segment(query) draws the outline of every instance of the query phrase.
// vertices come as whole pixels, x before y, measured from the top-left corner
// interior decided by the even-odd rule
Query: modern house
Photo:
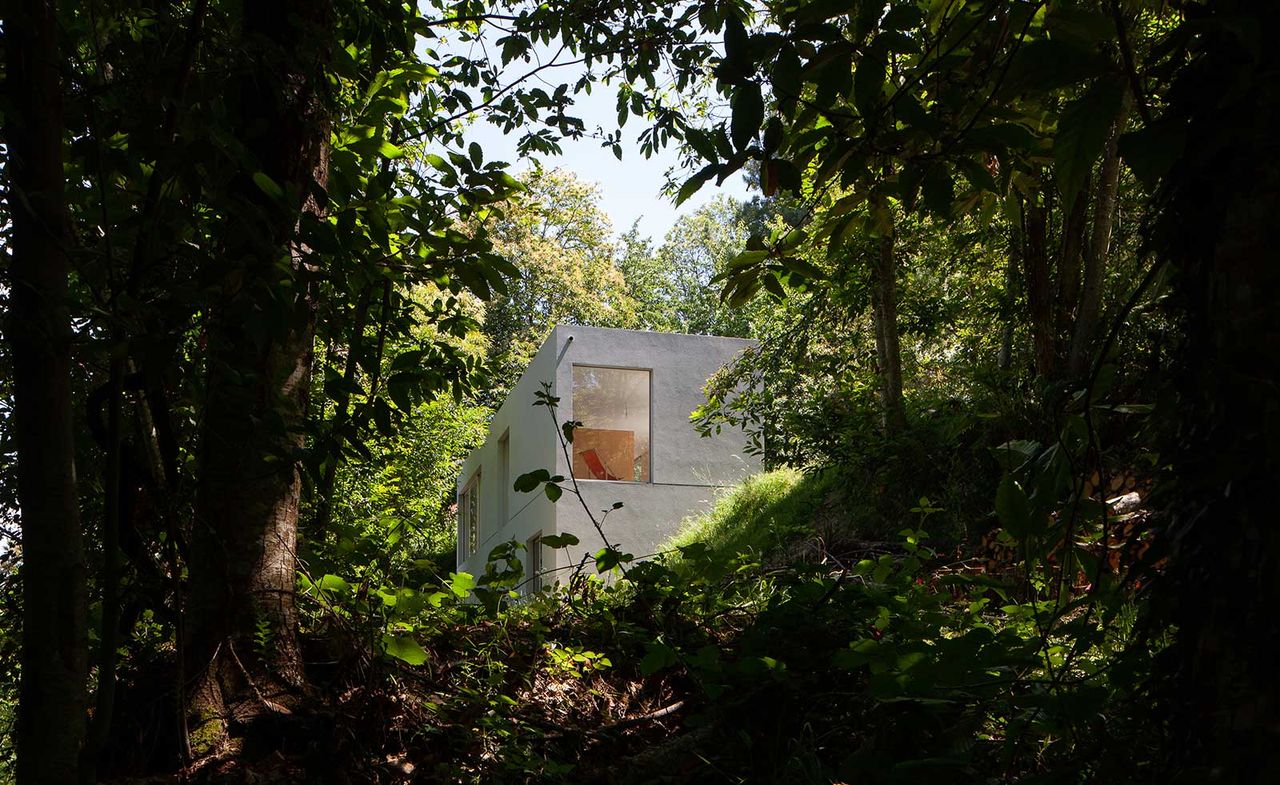
[[[490,552],[496,545],[512,540],[526,544],[525,566],[528,590],[554,581],[604,544],[579,500],[568,491],[555,503],[542,492],[522,493],[512,490],[518,476],[540,469],[576,480],[590,509],[599,517],[609,509],[603,528],[610,542],[639,558],[653,554],[685,518],[710,508],[721,488],[733,485],[759,469],[759,458],[744,453],[744,435],[731,429],[705,439],[694,430],[689,414],[704,402],[703,386],[717,370],[753,343],[742,339],[557,325],[492,420],[488,439],[465,460],[458,483],[458,570],[481,575]],[[567,533],[575,534],[580,544],[566,549],[543,547],[541,537]],[[562,422],[579,420],[567,460],[557,435]],[[547,408],[534,405],[544,382],[559,400],[554,422]]]

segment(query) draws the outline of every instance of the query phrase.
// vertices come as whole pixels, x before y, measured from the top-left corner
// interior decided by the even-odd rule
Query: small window
[[[467,558],[475,553],[479,545],[479,502],[480,474],[478,471],[459,495],[458,510],[458,523],[462,557]]]
[[[539,532],[529,539],[526,544],[527,551],[526,568],[526,578],[525,585],[526,593],[531,594],[541,591],[544,585],[543,578],[543,553],[542,536]]]
[[[499,474],[497,487],[498,501],[498,529],[505,527],[509,521],[509,496],[513,489],[510,473],[509,429],[503,432],[498,442],[498,470]]]
[[[579,479],[648,482],[650,478],[650,372],[646,370],[609,368],[590,366],[573,366],[573,417],[582,424],[575,429],[572,449],[574,477]]]

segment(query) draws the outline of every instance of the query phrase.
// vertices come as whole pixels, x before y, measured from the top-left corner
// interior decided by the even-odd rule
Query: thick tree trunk
[[[6,332],[12,353],[14,393],[14,427],[18,460],[18,494],[22,527],[23,624],[16,752],[19,783],[74,783],[85,730],[85,686],[87,662],[86,567],[81,537],[75,472],[71,388],[71,329],[68,302],[69,234],[64,201],[63,122],[55,5],[51,0],[11,0],[3,5],[4,46],[6,51],[5,124],[10,228],[9,315]]]
[[[902,432],[907,426],[903,395],[900,345],[897,318],[895,239],[891,211],[887,233],[876,240],[872,261],[873,285],[873,319],[879,368],[883,422],[887,433],[894,434]],[[876,207],[888,211],[892,209],[882,203]]]
[[[245,75],[237,84],[243,116],[237,119],[246,146],[258,160],[242,176],[238,193],[242,205],[228,217],[223,299],[208,321],[208,373],[190,571],[185,670],[194,685],[186,700],[193,753],[212,751],[234,728],[269,714],[288,714],[307,687],[299,650],[294,602],[297,530],[301,479],[298,463],[302,447],[315,330],[307,249],[295,241],[300,214],[318,214],[323,208],[316,195],[326,182],[329,126],[323,98],[328,4],[303,0],[246,3],[244,18]],[[283,199],[271,199],[249,176],[261,170],[286,191]],[[286,205],[289,193],[299,195],[300,202]]]
[[[1106,149],[1099,173],[1097,193],[1089,241],[1085,254],[1082,289],[1073,329],[1068,357],[1068,370],[1075,377],[1085,372],[1100,315],[1102,292],[1117,206],[1120,174],[1120,162],[1118,152],[1118,140],[1127,119],[1129,100],[1126,94],[1120,114],[1110,130]]]
[[[1172,557],[1167,581],[1158,588],[1176,632],[1176,644],[1164,661],[1178,666],[1161,680],[1172,703],[1172,758],[1194,769],[1181,779],[1208,782],[1280,782],[1280,680],[1276,676],[1276,652],[1280,650],[1280,627],[1274,618],[1280,605],[1280,529],[1276,522],[1276,483],[1280,470],[1280,266],[1275,259],[1280,240],[1280,101],[1274,86],[1280,82],[1280,51],[1274,45],[1243,53],[1234,29],[1273,30],[1280,24],[1280,7],[1269,0],[1241,0],[1213,5],[1201,29],[1218,31],[1197,42],[1197,55],[1177,84],[1170,112],[1175,124],[1188,130],[1185,152],[1166,179],[1164,208],[1153,243],[1172,264],[1175,300],[1185,309],[1187,338],[1179,396],[1166,421],[1175,480],[1170,489]],[[1234,92],[1221,93],[1220,85],[1233,85]]]

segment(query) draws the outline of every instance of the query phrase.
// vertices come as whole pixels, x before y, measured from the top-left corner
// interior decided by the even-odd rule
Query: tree
[[[1269,86],[1280,76],[1280,54],[1271,46],[1252,47],[1255,32],[1271,30],[1280,20],[1280,10],[1270,3],[1242,0],[1201,7],[1169,35],[1168,62],[1179,65],[1165,112],[1151,120],[1142,134],[1129,138],[1131,154],[1155,167],[1144,172],[1162,178],[1156,202],[1160,215],[1149,237],[1158,254],[1147,284],[1167,266],[1184,333],[1177,379],[1161,411],[1165,454],[1171,459],[1166,535],[1171,559],[1167,580],[1157,586],[1157,611],[1177,626],[1176,642],[1166,670],[1154,677],[1172,711],[1171,757],[1192,773],[1220,781],[1268,780],[1280,775],[1280,756],[1272,735],[1280,714],[1280,701],[1271,654],[1280,643],[1276,626],[1268,621],[1280,601],[1280,587],[1274,566],[1280,555],[1280,532],[1274,522],[1274,486],[1280,463],[1276,449],[1277,371],[1280,367],[1280,266],[1275,263],[1280,186],[1280,104]],[[1239,88],[1222,92],[1225,83]]]
[[[234,121],[253,166],[236,175],[230,199],[240,205],[228,214],[222,292],[212,305],[208,330],[209,350],[199,483],[192,529],[192,555],[185,669],[194,684],[189,695],[188,724],[203,753],[222,741],[229,718],[285,711],[307,685],[298,644],[294,591],[301,475],[294,456],[301,450],[315,331],[312,281],[308,269],[317,261],[294,233],[301,216],[322,220],[325,207],[320,197],[327,185],[330,123],[324,92],[331,45],[326,38],[333,10],[325,3],[280,1],[246,5],[239,47],[245,67],[234,81],[235,99],[244,115]],[[271,647],[254,646],[265,628],[271,637]]]
[[[526,192],[508,204],[490,228],[497,251],[512,261],[520,272],[506,286],[506,293],[488,303],[484,317],[484,332],[490,341],[489,362],[498,381],[497,394],[514,383],[552,326],[560,322],[606,327],[630,327],[635,321],[635,303],[626,290],[622,272],[614,265],[612,229],[607,216],[600,210],[598,189],[561,170],[532,170],[525,178]]]
[[[7,200],[10,222],[6,336],[12,356],[15,433],[22,540],[23,629],[17,739],[18,781],[34,783],[75,783],[85,730],[85,682],[87,671],[86,565],[81,535],[75,461],[72,404],[72,333],[69,290],[73,241],[64,200],[63,104],[58,65],[61,60],[56,4],[43,0],[6,3],[3,18],[6,58],[5,89],[8,105],[5,114]]]
[[[655,252],[639,243],[633,232],[624,237],[619,263],[630,293],[645,316],[644,327],[685,333],[748,337],[751,331],[750,323],[752,315],[748,310],[730,308],[720,300],[713,281],[744,248],[748,232],[742,213],[743,205],[730,199],[720,198],[677,220]]]
[[[887,214],[887,219],[880,221],[871,256],[872,278],[872,318],[875,334],[881,397],[882,420],[887,433],[896,434],[904,430],[907,424],[903,397],[902,364],[898,322],[897,293],[897,261],[895,257],[895,230],[892,212],[882,196],[871,207],[873,213]]]
[[[732,107],[729,118],[700,126],[684,117],[663,121],[682,132],[692,159],[701,167],[680,192],[685,197],[714,177],[721,180],[746,166],[757,166],[764,194],[791,193],[808,205],[805,230],[835,251],[853,235],[881,236],[888,204],[948,220],[967,213],[992,219],[1002,210],[1016,226],[1037,370],[1046,381],[1057,381],[1075,343],[1076,368],[1093,332],[1114,211],[1119,170],[1108,150],[1126,124],[1127,78],[1118,52],[1146,45],[1143,38],[1116,35],[1117,27],[1142,16],[1141,6],[1114,14],[1102,4],[1072,4],[1008,3],[990,9],[969,4],[869,2],[847,9],[767,4],[753,28],[748,17],[733,14],[703,23],[724,33],[725,51],[716,71],[717,85]],[[764,234],[735,264],[729,292],[750,290],[764,280],[799,273],[787,229]],[[886,388],[894,387],[891,352],[885,355]],[[1103,194],[1090,225],[1088,207],[1093,193]],[[1105,157],[1097,182],[1091,173]]]
[[[105,500],[82,484],[88,528],[102,533],[102,568],[93,587],[105,607],[120,586],[142,591],[178,646],[177,689],[191,703],[185,714],[197,752],[212,748],[224,732],[242,732],[228,717],[283,713],[306,690],[297,655],[293,599],[297,513],[304,471],[330,477],[371,423],[383,430],[438,393],[465,394],[478,363],[449,344],[474,326],[464,301],[502,291],[514,268],[497,254],[484,229],[493,209],[520,188],[506,168],[463,139],[464,121],[482,114],[501,125],[523,128],[522,152],[553,152],[558,137],[581,135],[584,124],[569,113],[573,95],[599,76],[653,72],[667,42],[692,62],[710,50],[677,25],[642,50],[610,27],[618,8],[477,8],[220,2],[141,4],[106,1],[64,9],[37,25],[5,24],[9,92],[33,110],[5,116],[16,143],[5,147],[11,182],[21,183],[24,123],[38,132],[41,179],[65,179],[67,208],[53,236],[78,239],[38,249],[63,254],[52,266],[26,267],[28,226],[15,219],[14,281],[37,269],[53,295],[39,301],[50,330],[10,333],[19,400],[27,401],[28,343],[50,360],[50,429],[27,455],[61,455],[62,469],[42,473],[41,483],[61,483],[60,492],[21,499],[24,518],[49,517],[43,502],[74,513],[77,500],[61,429],[72,426],[57,382],[69,356],[61,336],[73,321],[87,338],[72,392],[86,400],[90,424],[105,412],[109,425],[85,454],[103,461]],[[43,561],[37,533],[28,552],[29,591],[48,602],[44,581],[60,564],[71,578],[57,628],[77,639],[66,652],[84,658],[78,528],[70,515],[59,515],[61,560]],[[111,729],[114,635],[137,617],[103,612],[94,749]],[[564,25],[602,35],[531,71],[519,69],[539,43]],[[508,32],[499,58],[420,47],[444,30],[461,42],[481,42],[493,22]],[[577,83],[547,90],[532,78],[564,64],[570,54],[595,71]],[[310,417],[313,364],[334,416]],[[37,718],[70,712],[66,700],[24,700]],[[25,30],[39,31],[40,58],[26,61]],[[425,308],[410,293],[425,285],[442,294]],[[13,77],[38,60],[31,93]],[[79,721],[59,723],[62,740],[78,738]],[[61,679],[66,699],[80,700],[78,680]],[[64,30],[67,46],[53,51],[47,32]],[[424,323],[438,336],[407,340]],[[64,129],[55,97],[71,103]],[[25,294],[13,291],[13,312],[23,313]],[[655,3],[640,10],[655,17],[670,14]],[[28,642],[48,645],[36,623]],[[51,660],[83,673],[83,662]],[[174,591],[188,573],[190,594]],[[48,79],[67,73],[63,90]]]

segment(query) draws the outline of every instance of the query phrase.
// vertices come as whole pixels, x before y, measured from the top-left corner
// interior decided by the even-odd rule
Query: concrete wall
[[[610,541],[638,557],[648,555],[676,531],[681,521],[710,507],[721,488],[735,484],[760,468],[759,458],[744,454],[744,435],[732,429],[708,438],[699,437],[688,416],[706,400],[702,389],[710,376],[754,342],[741,339],[632,331],[564,325],[556,327],[552,338],[561,348],[556,380],[556,394],[561,397],[559,420],[572,420],[572,368],[575,364],[647,369],[651,374],[651,483],[629,483],[579,479],[578,484],[596,516],[619,500],[625,506],[608,514],[603,528]],[[560,552],[558,567],[576,563],[584,553],[593,553],[604,546],[578,500],[567,494],[557,504],[557,530],[576,534],[582,545]],[[557,473],[569,476],[569,467],[562,453],[557,454]]]
[[[552,422],[546,408],[534,406],[536,392],[540,390],[542,382],[554,384],[557,364],[556,347],[553,341],[547,341],[537,352],[529,367],[491,420],[489,434],[484,444],[471,453],[462,466],[457,487],[458,493],[480,471],[480,541],[473,554],[464,556],[459,532],[458,569],[478,576],[483,572],[488,553],[499,543],[512,539],[523,542],[536,533],[555,533],[556,507],[542,494],[521,494],[512,490],[512,482],[523,473],[553,466],[558,446],[553,437]],[[504,433],[508,434],[509,470],[503,483],[499,441]]]
[[[674,533],[683,519],[708,509],[722,488],[733,485],[760,469],[759,458],[744,454],[744,434],[728,428],[718,436],[699,438],[688,417],[704,400],[703,387],[710,376],[751,344],[748,340],[559,325],[555,328],[512,393],[493,419],[489,439],[465,462],[458,486],[460,491],[478,467],[482,467],[481,496],[482,546],[474,556],[460,562],[460,569],[476,574],[483,572],[484,558],[497,543],[512,539],[523,542],[535,533],[573,533],[582,542],[576,548],[544,552],[544,568],[565,570],[604,545],[578,499],[568,492],[554,506],[541,494],[516,494],[509,487],[520,474],[542,467],[568,477],[571,473],[545,409],[531,406],[541,381],[553,380],[553,393],[560,397],[557,423],[573,419],[572,385],[574,364],[650,370],[650,423],[651,483],[578,480],[586,501],[596,516],[619,500],[624,506],[605,517],[604,530],[610,541],[638,557],[652,554],[658,545]],[[497,462],[499,437],[509,429],[511,466],[506,489],[511,520],[504,528],[490,515],[498,515]]]

